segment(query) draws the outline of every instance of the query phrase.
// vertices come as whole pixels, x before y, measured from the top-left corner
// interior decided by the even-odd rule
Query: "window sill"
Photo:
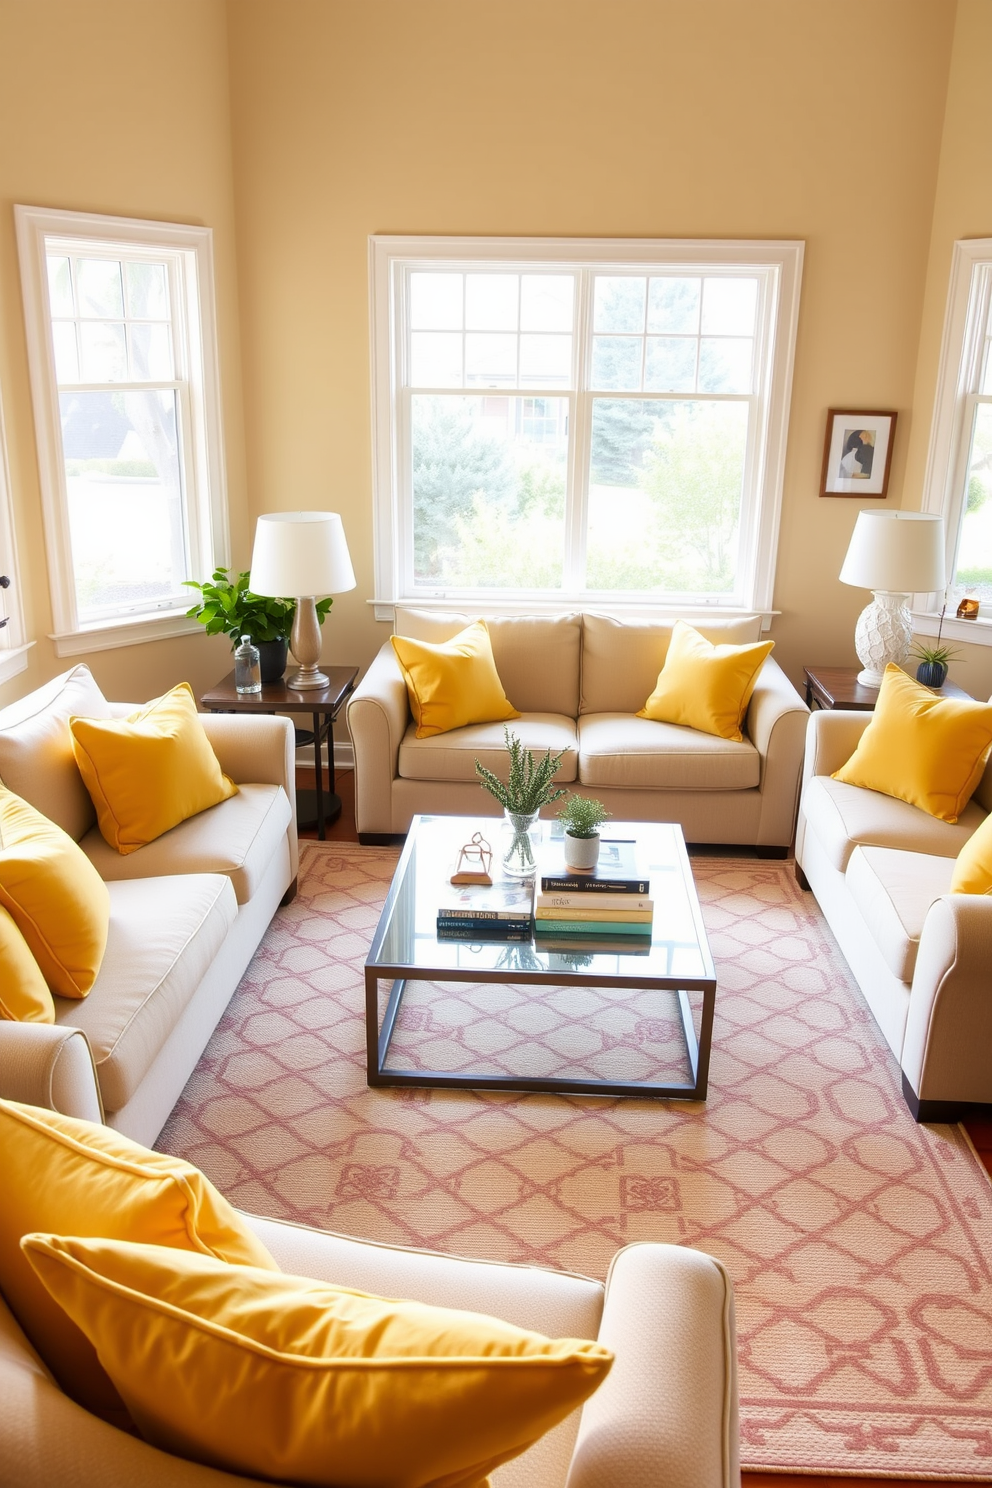
[[[0,651],[0,683],[4,683],[24,671],[28,664],[28,652],[35,643],[30,642],[22,646],[8,650]]]
[[[620,619],[665,618],[707,621],[719,617],[730,619],[762,613],[763,619],[762,630],[769,630],[772,619],[782,612],[774,610],[761,610],[738,605],[653,603],[649,600],[584,599],[565,595],[551,599],[514,600],[476,597],[450,598],[427,595],[419,595],[391,600],[371,599],[365,602],[373,608],[375,620],[393,624],[397,608],[493,615],[514,615],[557,614],[586,611]]]
[[[984,617],[980,616],[973,620],[960,620],[955,617],[945,616],[941,630],[941,642],[966,643],[992,647],[992,617]],[[940,623],[940,614],[912,611],[913,633],[927,637],[936,637]]]
[[[146,617],[122,623],[118,622],[77,631],[50,635],[58,656],[75,656],[108,649],[144,644],[148,642],[204,632],[203,627],[195,620],[187,618],[185,614]]]

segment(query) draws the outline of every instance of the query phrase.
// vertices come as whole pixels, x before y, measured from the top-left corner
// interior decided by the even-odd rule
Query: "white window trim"
[[[463,593],[403,592],[400,541],[406,518],[400,499],[400,477],[394,413],[397,401],[398,331],[395,298],[396,273],[412,260],[451,261],[505,260],[526,264],[642,266],[664,258],[694,264],[757,266],[773,269],[776,281],[769,323],[776,348],[770,385],[762,391],[765,466],[756,479],[759,508],[753,531],[753,550],[741,554],[751,571],[750,604],[745,607],[719,606],[721,614],[761,612],[769,622],[771,615],[781,509],[804,248],[802,241],[623,239],[470,238],[376,235],[370,237],[370,310],[375,576],[375,619],[392,620],[395,604],[463,607],[479,600]],[[491,610],[553,609],[585,603],[592,597],[563,590],[548,595],[485,598]],[[607,601],[595,598],[596,608],[626,612],[688,612],[685,607],[612,594]],[[713,613],[714,605],[693,607],[696,614]]]
[[[229,534],[211,228],[16,205],[14,209],[21,270],[27,344],[54,625],[51,635],[58,656],[72,655],[197,632],[201,627],[186,618],[183,601],[166,611],[136,615],[133,620],[81,623],[77,615],[66,506],[58,398],[47,285],[46,236],[75,237],[90,241],[164,248],[183,255],[189,347],[194,480],[201,536],[203,575],[229,563]]]
[[[947,574],[953,575],[959,533],[968,453],[969,390],[974,374],[976,357],[980,357],[992,286],[992,237],[955,241],[937,377],[937,387],[923,490],[923,510],[944,516]],[[958,620],[952,614],[943,620],[942,638],[992,646],[992,619]],[[935,605],[933,595],[913,595],[914,630],[923,635],[936,635],[940,619],[940,601]]]
[[[5,570],[11,581],[10,587],[3,591],[2,607],[7,617],[7,624],[0,632],[0,683],[6,682],[26,669],[28,662],[28,652],[34,643],[26,643],[24,639],[23,607],[21,597],[21,572],[18,558],[10,499],[11,485],[8,463],[2,402],[0,402],[0,569]]]

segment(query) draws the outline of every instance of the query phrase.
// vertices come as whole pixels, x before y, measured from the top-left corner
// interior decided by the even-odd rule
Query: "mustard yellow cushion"
[[[985,820],[967,841],[957,856],[949,892],[956,893],[985,894],[992,893],[992,814]]]
[[[942,820],[955,822],[981,779],[992,740],[992,705],[962,699],[940,698],[891,663],[886,667],[874,712],[854,754],[832,778],[906,801]]]
[[[51,993],[38,965],[16,923],[5,909],[0,908],[0,1020],[54,1023],[54,1005]]]
[[[45,1287],[90,1338],[146,1440],[171,1453],[239,1473],[330,1488],[405,1488],[479,1484],[493,1468],[523,1451],[591,1394],[609,1371],[613,1354],[597,1343],[545,1337],[480,1314],[387,1299],[258,1268],[226,1265],[209,1256],[117,1241],[36,1234],[24,1238],[23,1250]]]
[[[653,692],[636,716],[658,721],[682,725],[729,740],[742,742],[741,724],[763,662],[775,645],[772,641],[744,645],[712,644],[685,622],[678,619],[675,623],[666,658]]]
[[[209,1254],[230,1261],[277,1269],[268,1252],[205,1177],[183,1160],[149,1151],[111,1129],[28,1106],[0,1100],[0,1290],[35,1348],[63,1388],[74,1400],[110,1420],[127,1421],[126,1411],[87,1338],[51,1298],[20,1251],[21,1237],[38,1229],[133,1240]]]
[[[83,998],[95,981],[105,951],[109,922],[109,891],[79,846],[60,828],[20,798],[0,786],[0,906],[8,911],[24,938],[49,988],[63,997]]]
[[[99,827],[104,839],[122,855],[130,854],[188,818],[236,794],[238,788],[222,771],[197,715],[191,687],[185,682],[121,720],[70,718],[74,756],[96,809]]]
[[[469,724],[517,719],[520,715],[507,699],[496,669],[487,624],[480,618],[445,643],[435,644],[393,635],[391,641],[405,680],[418,738],[428,738]]]

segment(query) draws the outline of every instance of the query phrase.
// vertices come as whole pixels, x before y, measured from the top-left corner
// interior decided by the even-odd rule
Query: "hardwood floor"
[[[814,1476],[802,1474],[747,1472],[742,1475],[744,1488],[815,1488],[819,1485],[837,1484],[847,1488],[879,1488],[880,1479],[836,1476]],[[342,800],[342,811],[338,821],[326,831],[329,840],[357,842],[354,800],[354,773],[340,770],[336,774],[336,789]],[[967,1131],[987,1170],[992,1174],[992,1119],[966,1122]],[[887,1488],[919,1488],[918,1480],[885,1479]],[[299,770],[297,774],[297,786],[313,788],[313,771]],[[952,1488],[952,1484],[930,1479],[927,1488]],[[316,838],[316,831],[300,833],[303,838]]]

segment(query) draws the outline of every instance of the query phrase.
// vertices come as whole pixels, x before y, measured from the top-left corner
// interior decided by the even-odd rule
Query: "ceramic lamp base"
[[[856,680],[863,685],[878,688],[881,684],[885,668],[888,664],[903,665],[909,656],[912,638],[912,620],[907,604],[908,594],[888,591],[874,591],[873,601],[862,612],[858,620],[855,635],[855,650],[863,668]]]

